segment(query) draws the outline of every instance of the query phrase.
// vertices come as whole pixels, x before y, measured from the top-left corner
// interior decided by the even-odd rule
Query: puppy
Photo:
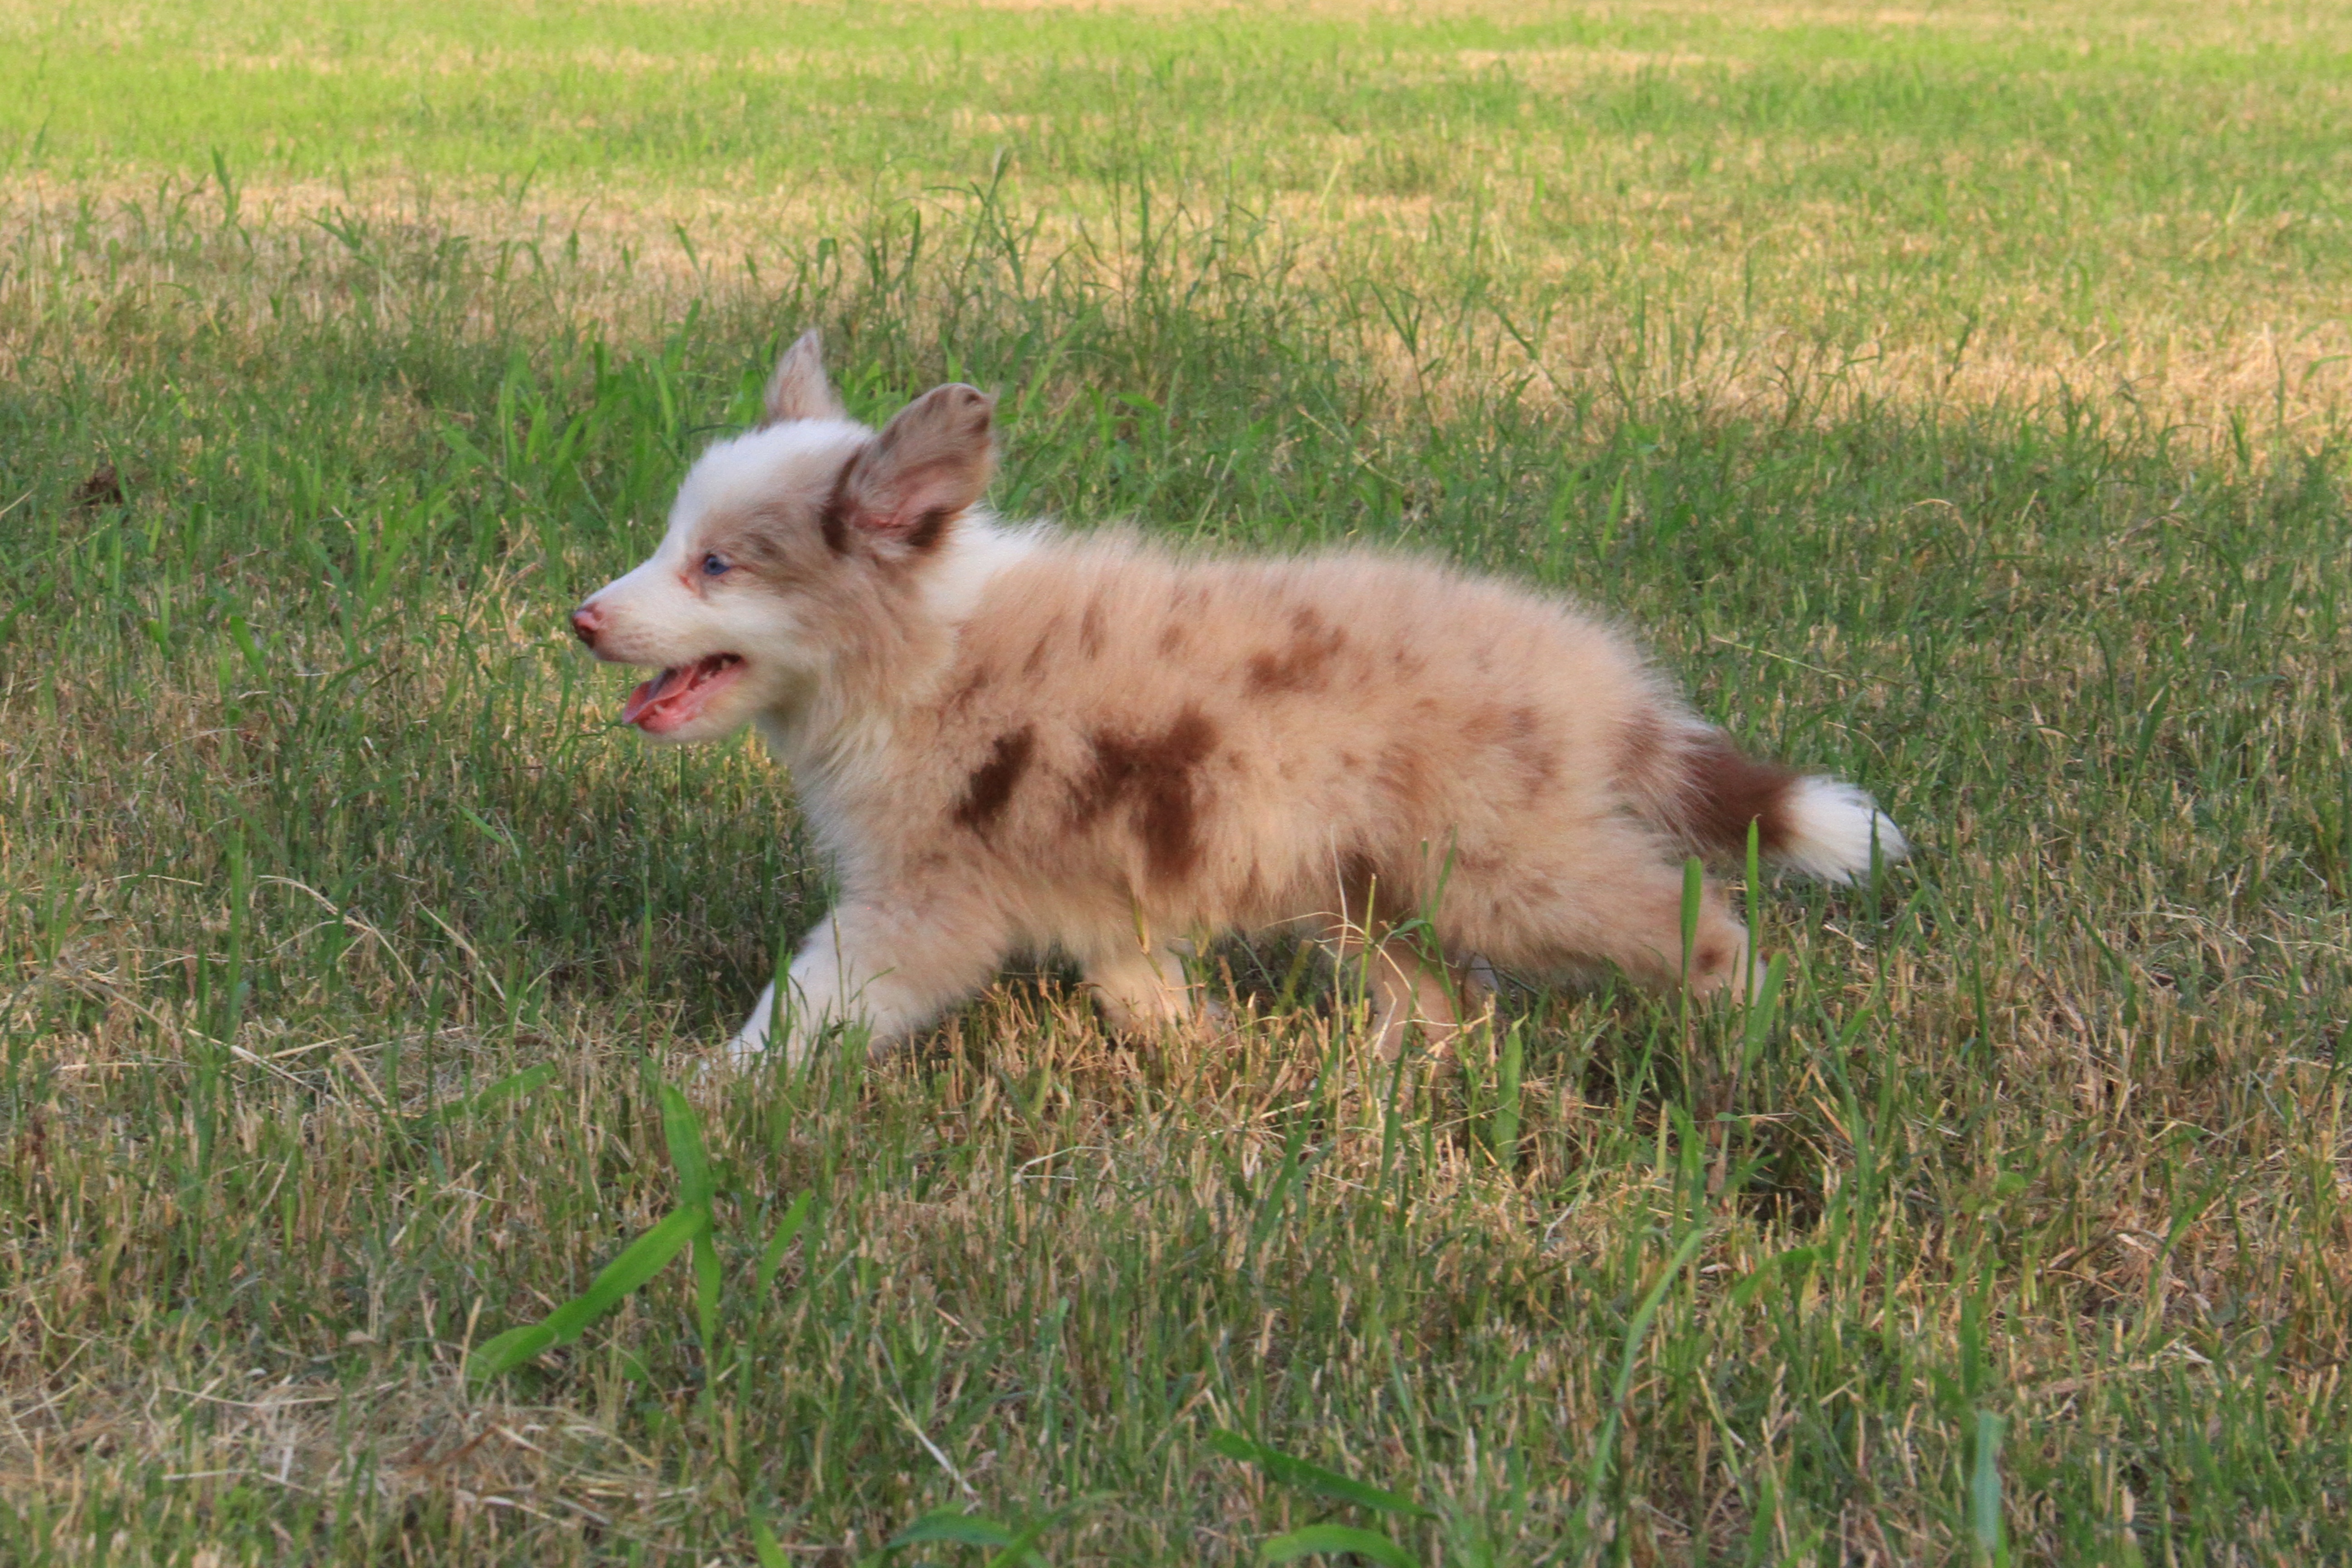
[[[600,659],[660,669],[627,699],[623,720],[664,742],[717,741],[753,723],[791,773],[804,815],[838,871],[842,897],[791,963],[787,997],[767,989],[731,1047],[740,1059],[781,1039],[795,1061],[833,1025],[862,1029],[876,1049],[904,1038],[984,985],[1012,953],[1057,950],[1074,960],[1112,1026],[1139,1031],[1187,1018],[1197,1005],[1174,950],[1196,935],[1292,925],[1370,962],[1382,1050],[1415,1023],[1436,1037],[1454,1026],[1485,964],[1538,973],[1611,963],[1642,983],[1712,993],[1748,981],[1748,938],[1710,883],[1687,956],[1681,933],[1684,855],[1741,856],[1753,822],[1772,860],[1836,882],[1905,853],[1904,837],[1857,787],[1750,758],[1688,710],[1622,636],[1564,603],[1423,560],[1360,549],[1286,558],[1215,558],[1170,551],[1125,531],[1079,536],[1002,522],[980,504],[994,467],[992,397],[954,384],[918,397],[877,433],[847,416],[810,331],[785,353],[765,392],[762,425],[707,449],[685,478],[655,554],[579,605],[572,627]]]

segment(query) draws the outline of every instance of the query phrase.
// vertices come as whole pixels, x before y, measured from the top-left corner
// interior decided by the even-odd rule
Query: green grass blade
[[[1769,1037],[1778,1001],[1786,975],[1788,961],[1786,953],[1777,953],[1769,960],[1759,994],[1750,998],[1744,1022],[1740,1060],[1743,1072],[1751,1066]]]
[[[1259,1549],[1259,1561],[1264,1563],[1284,1563],[1319,1554],[1352,1554],[1388,1568],[1421,1568],[1416,1557],[1384,1533],[1332,1523],[1318,1523],[1268,1539]]]
[[[1643,1345],[1666,1292],[1685,1266],[1691,1261],[1708,1233],[1704,1224],[1692,1228],[1637,1307],[1626,1327],[1618,1371],[1613,1381],[1610,1408],[1595,1449],[1588,1480],[1588,1509],[1598,1510],[1602,1485],[1607,1476]]]
[[[421,1121],[446,1121],[476,1113],[501,1100],[518,1098],[530,1093],[556,1077],[558,1070],[554,1065],[543,1063],[500,1079],[467,1097],[425,1112]]]
[[[1022,1563],[1034,1561],[1042,1564],[1045,1560],[1034,1549],[1034,1543],[1049,1528],[1062,1517],[1062,1510],[1034,1521],[987,1559],[984,1568],[1017,1568]]]
[[[1798,1272],[1807,1267],[1825,1261],[1832,1254],[1832,1249],[1824,1246],[1801,1246],[1787,1249],[1766,1259],[1732,1288],[1728,1299],[1735,1307],[1745,1307],[1766,1287],[1775,1280]]]
[[[1703,897],[1704,873],[1702,863],[1696,856],[1685,858],[1680,911],[1681,959],[1683,980],[1688,983]]]
[[[1684,1238],[1673,1257],[1642,1300],[1628,1325],[1619,1367],[1612,1389],[1612,1400],[1621,1405],[1628,1394],[1643,1342],[1664,1296],[1682,1269],[1689,1263],[1707,1236],[1705,1226],[1695,1226]]]
[[[692,1266],[695,1280],[698,1327],[707,1374],[715,1375],[719,1315],[723,1277],[721,1262],[714,1241],[707,1228],[692,1242]]]
[[[500,1334],[476,1351],[467,1360],[468,1375],[480,1380],[507,1372],[547,1348],[576,1339],[591,1322],[656,1276],[671,1258],[709,1227],[709,1215],[700,1208],[679,1208],[641,1236],[595,1276],[587,1291],[561,1306],[539,1324]]]
[[[484,1379],[505,1373],[530,1360],[558,1342],[558,1331],[544,1321],[507,1330],[474,1349],[466,1364],[469,1378]]]
[[[761,1515],[755,1512],[750,1518],[750,1528],[753,1542],[755,1556],[761,1568],[786,1568],[789,1561],[772,1528]]]
[[[683,1208],[675,1211],[630,1246],[593,1280],[588,1290],[559,1310],[546,1320],[568,1339],[649,1280],[694,1238],[707,1233],[710,1216],[702,1210]]]
[[[1751,942],[1755,941],[1760,923],[1761,863],[1760,844],[1761,816],[1750,819],[1745,848],[1745,875],[1744,900],[1747,914],[1747,922]]]
[[[811,1211],[814,1196],[813,1192],[803,1192],[792,1204],[763,1250],[755,1277],[757,1288],[762,1296],[770,1289],[789,1248],[803,1228]]]
[[[1307,1130],[1307,1119],[1304,1112],[1294,1113],[1285,1139],[1283,1156],[1276,1170],[1267,1184],[1252,1227],[1244,1267],[1254,1265],[1257,1255],[1282,1217],[1289,1193],[1298,1173],[1300,1152]]]
[[[942,1542],[988,1547],[1004,1547],[1015,1541],[1015,1532],[997,1520],[945,1508],[924,1514],[889,1540],[888,1546],[894,1550],[916,1544]]]
[[[665,1143],[678,1181],[681,1206],[709,1215],[716,1193],[716,1182],[698,1118],[682,1093],[671,1085],[662,1084],[659,1092]],[[697,1324],[704,1362],[706,1399],[711,1394],[711,1379],[717,1375],[717,1341],[723,1268],[708,1225],[692,1240],[691,1268],[694,1279]]]
[[[1515,1023],[1506,1035],[1499,1063],[1496,1099],[1491,1131],[1491,1151],[1498,1167],[1507,1174],[1515,1170],[1522,1120],[1522,1082],[1524,1068],[1524,1046],[1520,1027]]]
[[[1218,1430],[1211,1434],[1208,1446],[1225,1457],[1258,1467],[1275,1480],[1295,1488],[1374,1510],[1423,1518],[1437,1517],[1430,1510],[1407,1498],[1299,1459],[1231,1431]]]
[[[1980,1411],[1977,1418],[1969,1501],[1970,1531],[1979,1563],[2005,1563],[2002,1523],[2001,1484],[1999,1463],[2005,1425],[2004,1418],[1990,1411]]]
[[[671,1163],[678,1179],[680,1205],[708,1207],[715,1194],[715,1185],[698,1119],[681,1092],[666,1083],[659,1089],[663,1131]]]
[[[44,596],[39,595],[31,595],[20,600],[4,616],[0,616],[0,647],[6,647],[9,636],[21,615]]]

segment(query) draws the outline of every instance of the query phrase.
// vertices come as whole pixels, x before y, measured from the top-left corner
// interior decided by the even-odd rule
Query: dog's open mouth
[[[690,666],[664,668],[656,678],[638,686],[630,696],[622,713],[622,722],[636,725],[649,733],[666,733],[682,727],[701,714],[714,696],[739,678],[745,665],[742,657],[730,653],[714,654]]]

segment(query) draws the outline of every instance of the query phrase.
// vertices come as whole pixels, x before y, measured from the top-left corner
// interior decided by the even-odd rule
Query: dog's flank
[[[936,388],[875,433],[846,419],[809,334],[783,356],[759,429],[710,448],[687,476],[656,553],[575,611],[574,626],[602,658],[661,668],[624,715],[662,739],[714,739],[753,721],[787,764],[844,891],[792,964],[787,1049],[798,1054],[829,1024],[861,1025],[877,1046],[906,1036],[983,984],[1014,952],[1058,950],[1074,958],[1114,1025],[1139,1028],[1187,1016],[1194,1005],[1170,941],[1197,931],[1292,925],[1370,961],[1387,1048],[1411,1022],[1444,1032],[1493,966],[1537,973],[1612,963],[1644,983],[1720,990],[1749,976],[1747,934],[1710,884],[1687,962],[1682,949],[1682,853],[1737,861],[1751,832],[1777,863],[1839,881],[1906,852],[1902,836],[1858,788],[1751,758],[1684,707],[1624,637],[1561,603],[1423,561],[1360,550],[1288,559],[1195,558],[1118,531],[1082,537],[1002,526],[979,503],[993,467],[992,401],[968,386]],[[777,1008],[764,994],[738,1047],[766,1044]]]

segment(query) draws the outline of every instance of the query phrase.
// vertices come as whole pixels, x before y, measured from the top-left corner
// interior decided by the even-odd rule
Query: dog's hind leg
[[[1485,1016],[1491,1003],[1490,970],[1478,959],[1444,963],[1431,957],[1420,937],[1391,934],[1375,942],[1368,942],[1360,927],[1337,923],[1324,933],[1334,948],[1345,987],[1362,966],[1373,1005],[1371,1045],[1380,1058],[1391,1061],[1402,1047],[1408,1030],[1418,1026],[1427,1047],[1443,1053],[1460,1031]]]
[[[1501,877],[1449,889],[1449,916],[1469,929],[1464,934],[1484,953],[1504,966],[1553,971],[1599,961],[1614,965],[1641,985],[1664,990],[1685,982],[1696,995],[1732,990],[1751,983],[1748,935],[1713,881],[1702,884],[1689,955],[1683,953],[1684,872],[1644,835],[1580,843],[1573,858],[1549,865],[1521,861]]]
[[[1081,967],[1086,987],[1092,994],[1108,1026],[1120,1034],[1144,1035],[1192,1020],[1201,1009],[1177,955],[1165,946],[1141,947],[1131,943],[1081,956]]]

